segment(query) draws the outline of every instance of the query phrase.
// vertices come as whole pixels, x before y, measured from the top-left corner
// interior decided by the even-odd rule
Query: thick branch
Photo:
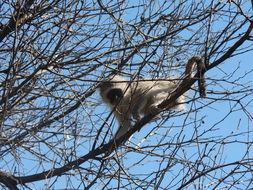
[[[43,8],[43,5],[45,4],[39,5],[37,6],[32,9],[30,9],[30,8],[35,1],[33,0],[27,0],[23,8],[16,10],[15,11],[13,15],[8,22],[4,25],[3,26],[2,30],[0,30],[0,42],[7,36],[12,32],[16,30],[22,26],[22,25],[27,24],[33,19],[36,17],[34,16],[42,15],[53,7],[53,6],[50,5],[45,8]],[[52,2],[55,4],[56,4],[60,1],[58,0],[56,1]]]
[[[0,33],[0,42],[10,33],[15,30],[17,26],[22,25],[27,22],[25,21],[27,20],[29,11],[28,10],[30,7],[34,2],[34,0],[27,0],[23,8],[20,9],[15,11],[13,15],[7,24],[5,25]]]
[[[4,184],[4,185],[10,189],[14,190],[18,190],[17,186],[16,188],[17,183],[16,179],[14,179],[16,178],[2,171],[0,171],[0,182]]]

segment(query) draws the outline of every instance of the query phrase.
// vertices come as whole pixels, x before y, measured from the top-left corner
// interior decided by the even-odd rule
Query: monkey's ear
[[[107,80],[103,81],[98,85],[98,88],[102,91],[103,91],[109,88],[112,88],[114,84],[109,81],[105,81]]]
[[[108,91],[107,95],[107,99],[109,100],[111,104],[115,104],[120,100],[123,98],[123,93],[122,89],[118,88],[113,88],[115,89],[110,89],[112,90]]]

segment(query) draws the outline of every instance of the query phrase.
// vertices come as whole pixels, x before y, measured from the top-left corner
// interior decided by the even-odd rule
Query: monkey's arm
[[[125,117],[124,115],[120,114],[116,114],[116,116],[119,122],[119,127],[116,133],[114,138],[117,139],[119,138],[128,132],[128,131],[131,127],[131,118],[129,117]]]

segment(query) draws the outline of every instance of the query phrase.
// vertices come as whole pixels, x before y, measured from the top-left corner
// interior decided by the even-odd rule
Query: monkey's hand
[[[141,120],[140,113],[139,115],[138,110],[134,110],[132,114],[133,118],[137,121],[140,121]]]

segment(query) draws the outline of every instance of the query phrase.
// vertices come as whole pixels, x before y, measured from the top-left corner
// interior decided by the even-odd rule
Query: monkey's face
[[[106,78],[105,80],[101,82],[100,87],[99,85],[100,94],[104,102],[108,103],[110,106],[114,106],[118,104],[124,97],[124,94],[129,83],[124,81],[125,79],[119,76],[114,76],[112,77]]]
[[[123,98],[123,93],[122,89],[118,88],[114,88],[110,90],[109,90],[106,95],[106,98],[109,100],[110,104],[115,105]]]

